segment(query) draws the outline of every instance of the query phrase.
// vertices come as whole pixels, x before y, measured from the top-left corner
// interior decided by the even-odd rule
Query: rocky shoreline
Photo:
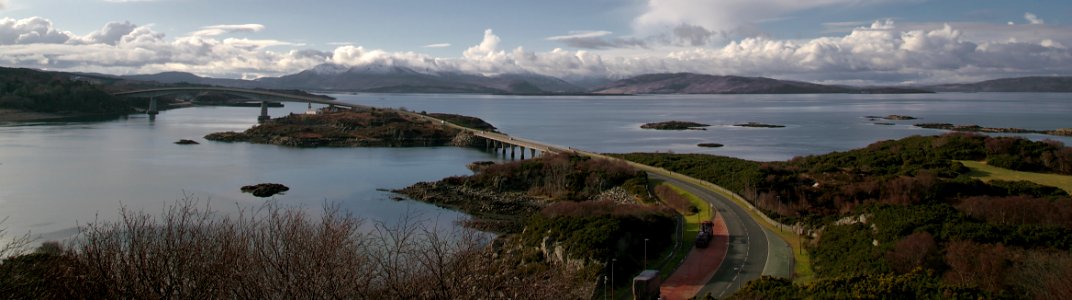
[[[0,108],[0,122],[19,122],[42,121],[59,121],[67,119],[73,119],[99,117],[103,118],[115,116],[121,116],[121,114],[106,114],[84,113],[69,112],[61,113],[47,113],[16,109]]]
[[[439,182],[422,182],[400,189],[391,191],[418,201],[429,203],[440,207],[462,212],[472,217],[467,223],[480,230],[500,233],[515,232],[520,230],[526,217],[537,212],[549,203],[548,199],[532,196],[519,192],[498,192],[483,188],[473,188],[460,183],[458,178],[452,177]]]
[[[969,132],[998,133],[1031,134],[1045,134],[1059,136],[1072,136],[1072,128],[1064,128],[1052,130],[1037,130],[1017,128],[1007,128],[985,127],[973,124],[967,125],[959,125],[948,123],[921,123],[913,125],[922,128]]]

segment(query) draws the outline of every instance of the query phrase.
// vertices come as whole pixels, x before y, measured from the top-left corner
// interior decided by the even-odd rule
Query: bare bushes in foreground
[[[73,283],[65,286],[83,289],[80,296],[108,298],[173,298],[192,299],[215,298],[268,298],[445,299],[474,298],[557,299],[585,297],[587,292],[569,270],[517,268],[517,259],[493,253],[486,238],[473,231],[457,230],[445,234],[407,217],[393,225],[378,222],[371,231],[356,217],[329,206],[318,219],[298,209],[288,209],[270,203],[257,210],[241,212],[234,216],[219,215],[208,209],[201,209],[195,201],[185,200],[173,205],[156,218],[145,213],[123,210],[118,221],[94,223],[83,227],[80,239],[68,245],[61,255],[70,259],[56,260],[71,265],[61,279]]]

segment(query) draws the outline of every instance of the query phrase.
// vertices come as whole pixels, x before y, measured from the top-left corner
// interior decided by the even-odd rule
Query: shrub
[[[516,269],[517,261],[491,252],[482,236],[467,230],[444,233],[407,218],[394,225],[375,223],[370,231],[363,221],[329,206],[318,219],[299,210],[282,208],[271,203],[255,211],[244,211],[235,216],[221,216],[206,208],[199,208],[194,201],[185,200],[170,207],[159,217],[123,210],[118,221],[96,222],[83,227],[80,238],[65,247],[62,253],[37,253],[3,261],[0,270],[16,270],[0,279],[30,278],[19,282],[47,282],[42,292],[40,284],[0,285],[0,289],[13,288],[4,295],[28,295],[32,298],[73,295],[77,298],[123,298],[146,299],[173,298],[207,299],[220,298],[340,298],[375,299],[578,298],[590,295],[591,284],[578,282],[575,270],[552,268]]]

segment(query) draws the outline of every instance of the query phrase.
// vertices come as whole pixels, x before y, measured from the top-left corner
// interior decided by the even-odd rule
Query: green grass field
[[[1060,188],[1072,195],[1072,176],[1064,175],[1040,173],[1016,171],[992,166],[988,165],[984,162],[974,161],[958,161],[972,170],[968,175],[985,181],[994,180],[1019,181],[1030,181],[1042,185],[1051,186]]]

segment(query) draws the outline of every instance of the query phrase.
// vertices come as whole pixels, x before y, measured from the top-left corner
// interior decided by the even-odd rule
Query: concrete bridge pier
[[[261,101],[260,111],[261,109],[260,115],[258,118],[258,123],[262,123],[270,119],[270,117],[268,114],[268,102],[266,101]]]
[[[519,146],[520,150],[520,158],[521,160],[525,160],[526,158],[525,154],[526,150],[527,149],[523,146]]]
[[[530,148],[531,158],[536,158],[537,152],[538,151],[534,148]]]
[[[515,156],[516,146],[512,145],[509,145],[510,149],[510,159],[513,160],[515,159]]]
[[[146,112],[149,116],[150,121],[151,120],[155,120],[156,116],[159,112],[158,107],[158,103],[156,99],[156,97],[150,97],[149,105],[147,110]]]

